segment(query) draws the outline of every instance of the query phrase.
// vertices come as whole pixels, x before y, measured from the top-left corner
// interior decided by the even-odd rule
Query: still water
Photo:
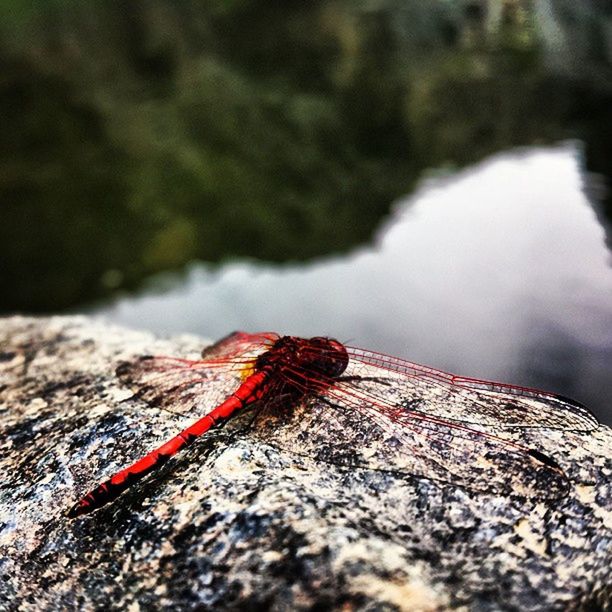
[[[497,155],[459,173],[433,176],[423,180],[413,194],[396,202],[394,213],[369,244],[347,256],[321,259],[307,264],[274,266],[242,259],[216,268],[194,263],[183,277],[159,276],[137,296],[120,296],[92,311],[112,321],[164,333],[191,332],[215,339],[239,328],[249,331],[269,330],[307,336],[323,334],[457,373],[538,387],[568,395],[588,405],[603,420],[612,423],[612,268],[603,228],[587,195],[580,146],[574,141],[550,147],[522,149]]]

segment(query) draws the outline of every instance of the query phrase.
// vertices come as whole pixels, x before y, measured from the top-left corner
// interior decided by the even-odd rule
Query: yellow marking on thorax
[[[255,358],[253,360],[246,364],[241,368],[240,375],[241,381],[244,382],[248,378],[255,373]]]

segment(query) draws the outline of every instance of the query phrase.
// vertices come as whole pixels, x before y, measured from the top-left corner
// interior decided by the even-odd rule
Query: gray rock
[[[88,490],[183,428],[192,418],[143,402],[114,375],[117,364],[147,354],[198,356],[203,341],[189,336],[166,340],[82,318],[60,317],[41,319],[15,317],[0,321],[0,517],[0,609],[89,609],[105,607],[125,609],[428,610],[459,608],[474,610],[545,610],[606,607],[611,600],[610,571],[612,564],[612,434],[606,426],[584,434],[527,429],[522,435],[560,463],[573,482],[567,495],[554,501],[488,493],[407,475],[323,462],[307,453],[291,452],[257,434],[257,419],[242,417],[205,437],[110,504],[91,514],[69,521],[65,513]],[[361,428],[362,423],[342,423],[342,427]]]

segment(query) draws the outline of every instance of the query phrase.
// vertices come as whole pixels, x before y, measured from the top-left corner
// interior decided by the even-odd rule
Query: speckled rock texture
[[[606,609],[612,598],[612,432],[607,426],[588,433],[537,432],[539,446],[561,464],[573,482],[568,495],[554,502],[475,492],[462,487],[368,469],[350,469],[291,452],[256,436],[257,423],[238,420],[202,439],[103,509],[71,521],[65,517],[68,510],[86,491],[181,430],[191,419],[144,403],[115,376],[118,363],[146,354],[197,356],[205,343],[194,337],[163,339],[79,317],[29,318],[13,317],[0,322],[0,610],[74,609],[273,610],[531,610]]]

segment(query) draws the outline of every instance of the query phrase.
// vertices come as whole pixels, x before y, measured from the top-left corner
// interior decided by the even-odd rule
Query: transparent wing
[[[495,435],[483,427],[469,426],[416,412],[385,397],[390,388],[379,379],[360,378],[331,385],[317,396],[293,406],[273,411],[264,410],[256,422],[255,433],[264,441],[303,455],[338,465],[378,470],[430,479],[461,486],[472,490],[534,498],[560,498],[567,492],[568,480],[561,467],[551,458],[536,449],[528,447],[517,438]]]
[[[588,414],[579,409],[575,414],[563,403],[561,416],[555,416],[556,397],[541,392],[537,397],[518,396],[521,403],[517,409],[508,406],[516,395],[505,391],[506,385],[483,389],[456,384],[450,378],[438,378],[438,372],[429,370],[426,377],[414,369],[407,371],[404,361],[384,361],[382,367],[353,357],[343,377],[335,380],[320,377],[316,385],[318,398],[259,420],[259,431],[263,439],[300,453],[338,464],[378,469],[444,481],[476,490],[538,498],[557,498],[567,493],[568,479],[559,464],[535,445],[524,443],[524,428],[591,426]],[[285,373],[294,382],[299,375],[312,386],[312,374],[288,367]],[[543,420],[540,411],[543,406],[547,411]],[[374,354],[362,352],[369,358]]]
[[[273,334],[247,334],[243,332],[236,332],[203,350],[201,359],[194,360],[168,356],[140,356],[131,361],[126,361],[119,364],[116,370],[117,377],[136,392],[130,399],[140,399],[152,406],[162,408],[178,414],[189,414],[197,418],[204,415],[227,398],[239,385],[252,369],[255,360],[258,354],[268,349],[277,337]]]
[[[597,419],[585,406],[575,401],[556,394],[534,389],[451,374],[429,367],[375,352],[348,347],[350,359],[348,373],[355,375],[375,372],[389,379],[390,393],[395,396],[397,402],[402,403],[412,411],[453,421],[491,427],[498,429],[536,427],[576,431],[589,431],[597,428],[599,424]]]

